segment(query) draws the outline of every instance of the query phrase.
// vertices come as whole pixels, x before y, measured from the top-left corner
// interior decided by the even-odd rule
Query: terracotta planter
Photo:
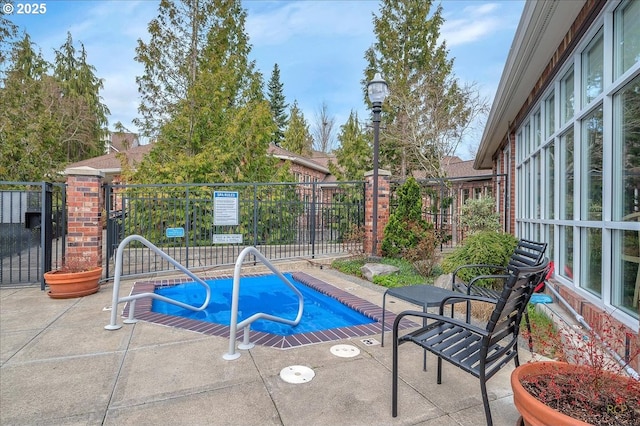
[[[534,375],[541,372],[557,372],[557,374],[579,374],[581,366],[562,362],[548,361],[523,364],[514,369],[511,375],[511,384],[513,391],[514,404],[521,415],[524,426],[589,426],[589,424],[563,414],[539,401],[533,396],[522,386],[521,381],[523,377]]]
[[[99,281],[102,275],[102,267],[98,267],[90,271],[78,272],[68,272],[52,271],[44,274],[45,281],[49,288],[48,295],[52,298],[58,299],[80,297],[92,294],[98,292],[99,288]]]

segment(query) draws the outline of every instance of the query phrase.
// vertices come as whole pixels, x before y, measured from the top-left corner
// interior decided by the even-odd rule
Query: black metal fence
[[[269,259],[283,259],[362,251],[364,218],[364,182],[328,183],[310,183],[193,184],[177,185],[106,185],[105,192],[107,224],[106,231],[106,254],[112,259],[122,239],[131,234],[141,235],[162,249],[179,262],[191,269],[233,264],[243,248],[249,245],[255,246]],[[128,245],[123,254],[123,275],[128,276],[171,270],[173,266],[136,242]],[[107,278],[113,275],[113,262],[107,262]]]
[[[0,286],[16,286],[40,283],[42,289],[44,289],[43,273],[61,265],[64,254],[66,227],[66,217],[65,185],[42,182],[11,182],[1,181],[0,186]]]
[[[440,251],[457,247],[462,244],[468,232],[467,228],[461,224],[460,219],[462,208],[468,198],[478,198],[488,196],[494,197],[493,191],[494,183],[498,178],[506,179],[506,175],[502,174],[463,176],[451,178],[437,178],[417,179],[421,189],[423,218],[431,224],[441,239]],[[405,180],[391,181],[390,190],[390,208],[392,215],[397,205],[397,189],[405,182]],[[503,190],[501,203],[504,207],[508,204],[508,193]]]

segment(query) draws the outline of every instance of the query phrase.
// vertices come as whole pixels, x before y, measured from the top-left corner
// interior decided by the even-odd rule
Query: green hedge
[[[513,235],[500,232],[490,231],[481,231],[466,238],[462,246],[454,251],[443,260],[442,265],[444,272],[451,273],[460,266],[472,264],[486,264],[506,266],[517,245],[518,241]],[[479,275],[492,274],[496,272],[489,268],[465,268],[459,272],[458,276],[462,281],[466,282]],[[492,280],[479,283],[481,286],[492,287],[498,283]]]

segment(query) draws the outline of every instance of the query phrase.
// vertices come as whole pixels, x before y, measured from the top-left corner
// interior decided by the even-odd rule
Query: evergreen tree
[[[64,103],[68,108],[64,115],[65,119],[62,125],[61,142],[66,149],[66,158],[68,162],[72,162],[101,155],[105,152],[105,139],[108,133],[107,129],[109,109],[101,102],[100,91],[103,87],[103,81],[95,75],[95,67],[87,63],[87,54],[84,45],[80,42],[80,50],[76,52],[71,34],[67,33],[67,40],[55,53],[54,71],[53,75],[60,88]]]
[[[141,99],[138,111],[142,115],[133,122],[152,140],[156,138],[163,124],[174,115],[179,103],[187,98],[187,94],[196,79],[199,53],[206,42],[206,31],[215,25],[214,6],[212,2],[205,2],[200,6],[197,1],[183,1],[161,0],[158,9],[158,17],[151,20],[147,28],[151,36],[148,44],[139,39],[135,59],[144,66],[144,74],[136,78]]]
[[[239,0],[187,0],[172,2],[161,0],[159,16],[149,24],[151,38],[148,44],[139,41],[136,59],[144,64],[145,72],[138,80],[142,101],[139,111],[143,115],[137,123],[149,134],[158,136],[154,147],[132,177],[135,182],[205,182],[268,181],[274,178],[276,160],[266,155],[275,128],[268,102],[264,99],[261,75],[255,71],[255,63],[248,60],[250,46],[244,28],[247,13],[241,8]]]
[[[475,84],[461,85],[453,74],[453,59],[448,58],[448,50],[445,42],[439,42],[440,29],[444,21],[441,4],[431,13],[432,0],[382,0],[380,16],[374,16],[374,31],[377,41],[365,54],[368,64],[365,74],[364,86],[373,76],[376,71],[380,72],[389,85],[390,95],[383,105],[380,145],[381,167],[387,168],[400,177],[408,176],[413,170],[425,170],[429,176],[441,176],[440,160],[445,156],[454,154],[456,148],[476,118],[487,111],[488,105],[478,94]]]
[[[283,91],[283,85],[280,80],[280,72],[277,62],[274,66],[271,77],[268,84],[268,98],[272,115],[277,127],[273,141],[276,145],[280,145],[280,144],[284,138],[284,134],[287,124],[287,119],[286,110],[288,106],[285,101],[285,97]]]
[[[77,56],[69,33],[66,43],[56,53],[56,61],[53,75],[48,74],[51,67],[34,48],[29,35],[25,34],[23,38],[13,44],[0,90],[0,150],[3,160],[0,165],[0,178],[7,180],[34,181],[55,179],[60,171],[70,162],[103,154],[103,137],[105,133],[107,108],[100,101],[99,93],[102,83],[94,74],[94,68],[86,63],[86,52],[83,48]]]
[[[312,154],[313,139],[310,134],[308,125],[305,118],[296,101],[295,101],[291,108],[287,128],[284,134],[284,139],[281,145],[284,149],[304,156],[308,156]]]
[[[336,176],[339,180],[360,180],[364,179],[364,173],[372,168],[372,147],[369,141],[368,135],[362,130],[358,122],[358,114],[352,111],[346,123],[341,128],[341,130],[337,138],[340,143],[340,147],[335,150],[337,165],[332,162],[329,163],[329,168],[332,174]]]
[[[4,80],[6,71],[6,63],[8,60],[12,47],[12,40],[14,40],[18,33],[18,27],[5,17],[4,14],[0,13],[0,80]]]
[[[28,34],[24,34],[23,38],[15,43],[8,55],[8,65],[0,89],[0,159],[0,180],[29,181],[43,180],[55,169],[61,159],[56,151],[55,109],[59,103],[55,95],[57,89],[52,79],[46,75],[49,65],[42,57],[40,52],[34,50],[34,46]]]

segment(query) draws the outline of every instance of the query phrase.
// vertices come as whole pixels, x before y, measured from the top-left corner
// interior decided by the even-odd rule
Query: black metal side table
[[[387,289],[383,294],[381,346],[384,346],[386,299],[387,295],[397,298],[416,305],[422,306],[423,312],[427,312],[427,309],[431,307],[439,307],[443,300],[448,297],[460,296],[460,293],[431,285],[425,284],[423,285],[414,285]],[[424,370],[426,370],[426,350],[425,352]]]

